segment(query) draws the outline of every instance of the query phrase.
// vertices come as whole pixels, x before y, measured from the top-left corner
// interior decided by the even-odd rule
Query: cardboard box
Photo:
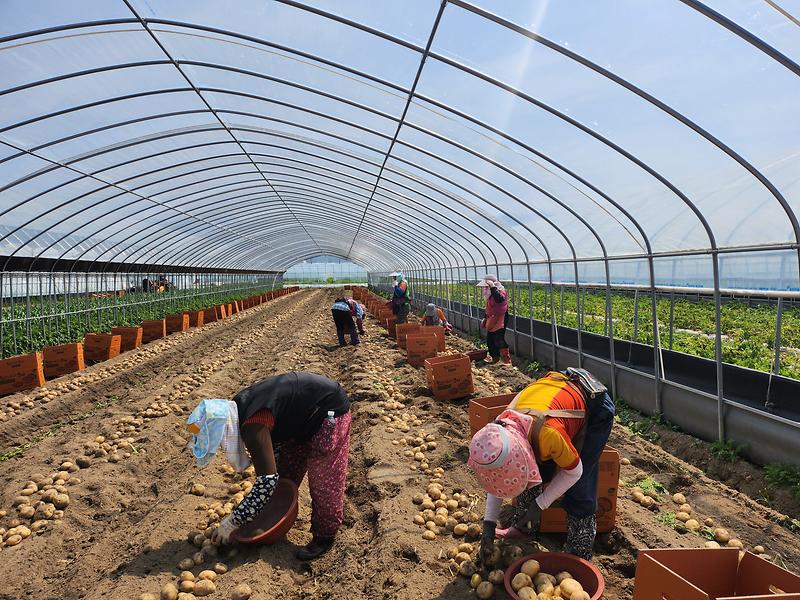
[[[0,396],[43,386],[45,382],[41,353],[36,352],[12,357],[0,360]]]
[[[410,365],[418,367],[424,366],[425,360],[437,356],[438,341],[436,335],[432,332],[428,333],[421,330],[419,332],[406,335],[407,360]]]
[[[142,321],[141,325],[143,332],[142,342],[147,343],[166,337],[166,323],[164,319],[159,320],[148,320]]]
[[[67,344],[45,347],[42,353],[44,374],[47,379],[50,379],[65,375],[81,370],[85,368],[83,345],[82,343]]]
[[[94,363],[109,360],[119,355],[121,351],[121,335],[90,333],[85,336],[83,344],[85,359]]]
[[[740,560],[739,550],[735,548],[714,549],[646,549],[639,552],[635,577],[633,600],[800,600],[800,577],[750,552],[744,552]]]
[[[450,400],[467,396],[475,392],[472,378],[471,365],[468,357],[464,354],[454,354],[434,357],[425,360],[426,374],[428,385],[437,400]]]

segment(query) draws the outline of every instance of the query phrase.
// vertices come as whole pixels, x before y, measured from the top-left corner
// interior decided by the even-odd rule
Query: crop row
[[[726,299],[721,308],[722,355],[724,362],[767,372],[772,371],[774,362],[777,308],[775,304],[752,305],[746,300]],[[550,322],[552,317],[558,325],[577,329],[579,313],[582,331],[607,335],[609,316],[606,310],[606,298],[604,290],[584,289],[579,298],[574,290],[557,291],[551,296],[547,287],[534,286],[530,291],[527,286],[508,286],[510,298],[510,308],[514,314]],[[713,300],[706,297],[692,298],[659,296],[656,301],[659,338],[662,347],[710,359],[715,358],[715,308]],[[652,308],[650,295],[614,292],[611,296],[611,321],[615,338],[653,344]],[[800,379],[800,308],[791,306],[782,308],[780,374]],[[417,281],[416,292],[437,296],[448,295],[452,301],[480,306],[484,305],[475,288],[463,283],[435,284]],[[670,329],[670,312],[673,324]]]

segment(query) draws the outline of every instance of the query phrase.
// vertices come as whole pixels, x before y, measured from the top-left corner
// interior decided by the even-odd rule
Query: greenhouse
[[[537,598],[542,572],[578,582],[572,598],[649,600],[681,588],[687,600],[800,592],[800,388],[800,7],[792,0],[534,1],[470,0],[239,0],[227,4],[201,0],[7,0],[0,4],[0,475],[0,551],[17,569],[0,598],[192,597]],[[198,470],[196,410],[264,380],[298,372],[332,379],[349,399],[348,435],[337,536],[321,534],[322,493],[313,450],[294,487],[294,516],[276,545],[262,545],[240,524],[228,549],[224,528],[266,483],[246,430],[254,416],[239,405],[236,423],[254,467],[240,475],[218,454],[211,469]],[[543,512],[534,542],[497,541],[494,563],[485,554],[490,507],[471,444],[510,411],[553,371],[584,384],[586,422],[567,441],[590,484],[597,538],[585,556],[571,545],[573,490]],[[725,572],[728,559],[774,584],[730,589],[681,569],[698,561]],[[617,416],[593,463],[586,449],[597,397],[607,397]],[[548,414],[549,404],[526,433],[544,478],[546,463],[534,438],[545,419],[575,420]],[[296,563],[293,550],[331,539],[318,562]],[[469,378],[441,397],[437,368]],[[545,498],[574,467],[558,462],[540,497]],[[569,598],[570,585],[553,576],[550,596]],[[570,562],[551,564],[566,533]],[[266,422],[276,441],[281,420],[277,404]],[[284,471],[269,442],[270,478]],[[666,571],[684,581],[656,590]],[[327,414],[339,433],[340,406]]]

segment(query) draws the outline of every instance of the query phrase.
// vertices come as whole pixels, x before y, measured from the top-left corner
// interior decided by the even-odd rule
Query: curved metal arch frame
[[[698,2],[691,2],[687,0],[682,0],[686,4],[708,16],[727,28],[733,31],[763,51],[765,51],[771,56],[789,68],[793,68],[794,72],[798,74],[797,65],[789,60],[791,64],[787,65],[787,59],[772,49],[766,44],[756,37],[745,31],[747,37],[743,36],[741,32],[734,31],[731,22]],[[318,9],[312,9],[296,2],[291,2],[287,0],[278,0],[296,8],[309,11],[330,18],[354,27],[367,31],[388,40],[390,36],[363,26],[361,24],[350,21],[325,12]],[[715,292],[718,300],[719,279],[717,250],[712,241],[712,254],[714,262]],[[717,318],[717,338],[719,342],[719,318]],[[442,8],[446,5],[447,0],[442,1]],[[452,3],[458,5],[457,0],[451,0]],[[652,252],[649,252],[651,262],[652,260]],[[711,17],[709,11],[717,17]],[[412,47],[414,45],[404,44],[408,47]],[[50,28],[57,31],[60,28]],[[794,224],[797,233],[796,220]],[[718,357],[718,367],[719,365],[719,355]],[[128,22],[134,22],[129,19]]]

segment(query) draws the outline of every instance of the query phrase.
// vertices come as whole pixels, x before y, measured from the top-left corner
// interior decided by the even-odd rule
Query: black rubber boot
[[[565,547],[565,552],[575,555],[586,560],[591,560],[593,553],[593,546],[596,534],[596,516],[592,515],[584,518],[579,518],[567,515],[567,537]]]
[[[296,557],[302,561],[308,561],[313,560],[319,557],[329,550],[332,546],[335,538],[322,538],[314,536],[311,542],[296,552]]]

